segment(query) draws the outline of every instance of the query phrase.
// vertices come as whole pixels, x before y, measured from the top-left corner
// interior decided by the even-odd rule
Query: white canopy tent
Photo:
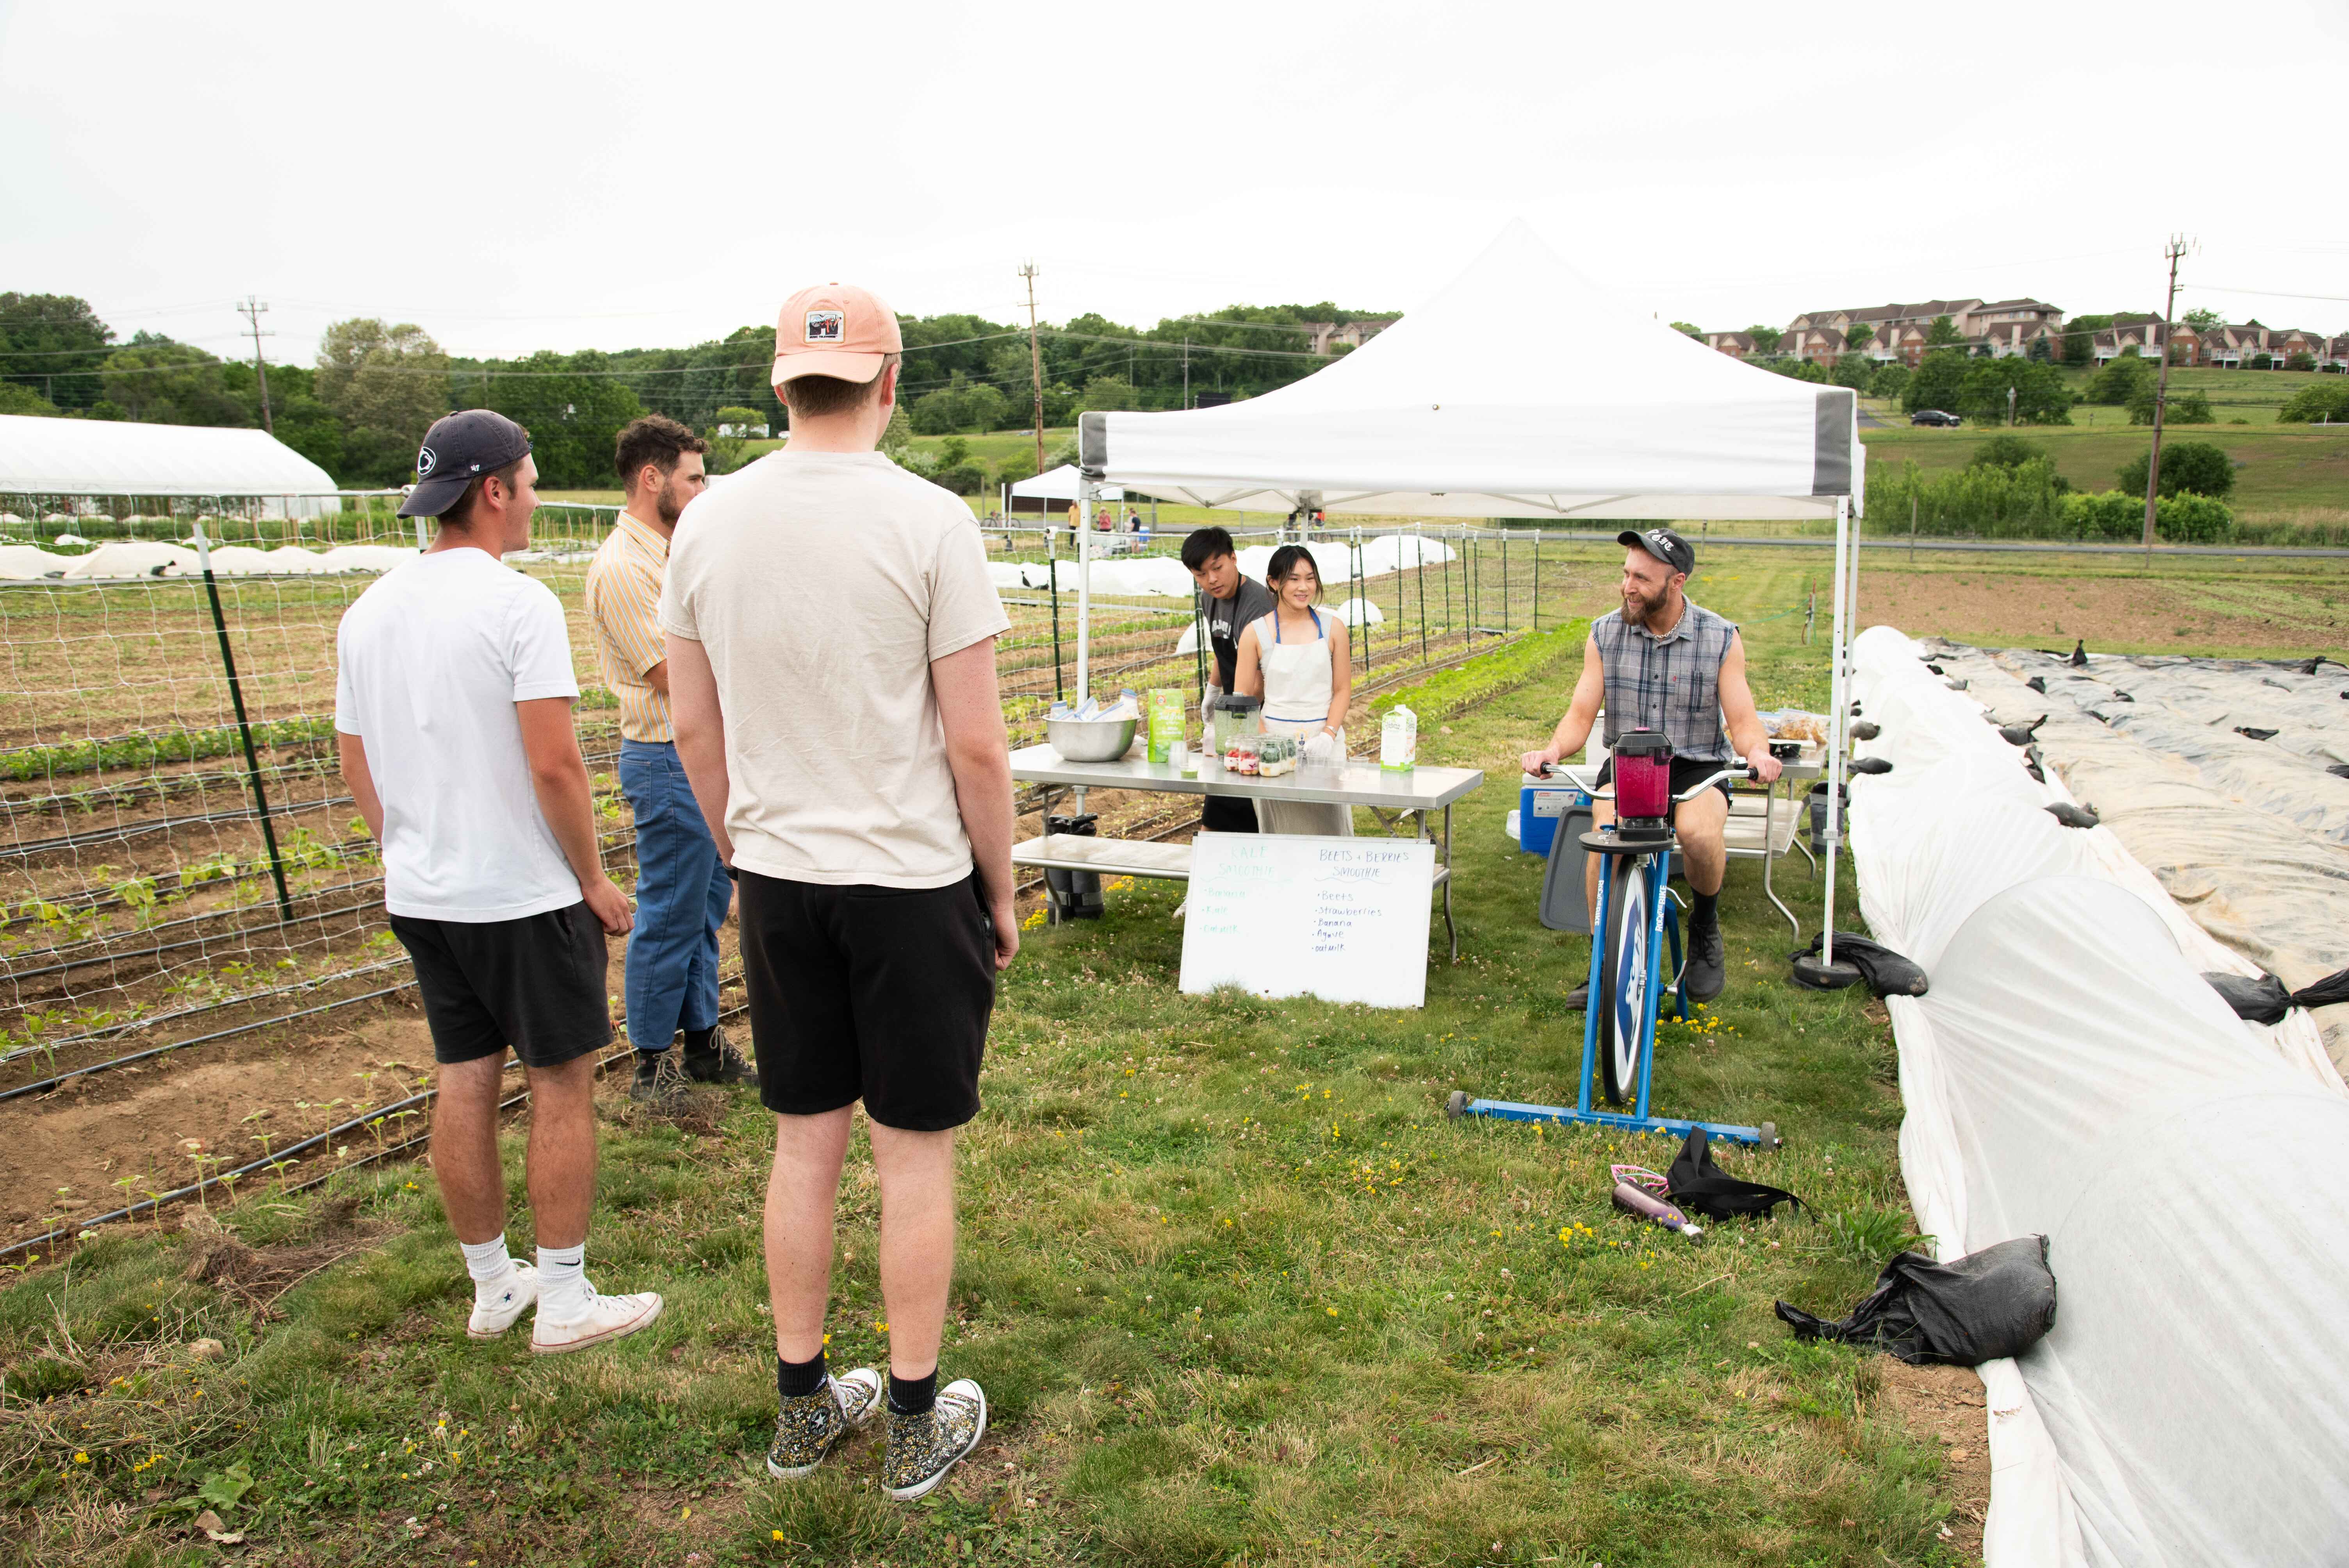
[[[1193,411],[1085,413],[1080,419],[1081,479],[1182,503],[1222,509],[1565,521],[1834,519],[1836,548],[1826,924],[1832,939],[1847,667],[1846,611],[1857,559],[1847,534],[1862,504],[1864,465],[1854,391],[1792,379],[1739,363],[1627,306],[1570,268],[1521,221],[1515,221],[1456,280],[1361,347],[1299,382],[1239,403]],[[1087,551],[1080,531],[1078,692],[1088,693]]]
[[[1081,474],[1074,465],[1063,464],[1048,471],[1014,483],[1009,488],[1010,496],[1018,499],[1069,501],[1080,499]],[[1125,493],[1115,486],[1099,485],[1091,493],[1092,499],[1106,501],[1123,501]]]
[[[255,499],[268,516],[315,516],[341,510],[335,480],[326,471],[263,430],[0,415],[0,492],[54,498],[140,496],[233,500]]]

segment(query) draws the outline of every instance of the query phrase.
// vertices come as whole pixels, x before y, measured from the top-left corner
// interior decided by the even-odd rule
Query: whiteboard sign
[[[1285,835],[1202,833],[1194,840],[1180,980],[1182,992],[1201,995],[1227,985],[1269,997],[1311,995],[1326,1000],[1392,1007],[1423,1006],[1435,846],[1428,841]]]

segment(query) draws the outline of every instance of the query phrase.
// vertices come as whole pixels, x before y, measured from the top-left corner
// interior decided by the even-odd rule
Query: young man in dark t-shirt
[[[1194,612],[1214,654],[1216,672],[1208,691],[1210,699],[1234,687],[1239,634],[1257,618],[1274,613],[1276,603],[1268,587],[1240,573],[1234,542],[1226,531],[1216,525],[1192,531],[1184,542],[1180,557],[1197,584]],[[1253,803],[1247,799],[1209,794],[1204,799],[1203,824],[1215,831],[1254,832],[1258,830]]]

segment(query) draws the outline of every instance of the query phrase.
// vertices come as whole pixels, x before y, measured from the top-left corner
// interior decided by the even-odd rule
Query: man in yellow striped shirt
[[[688,1079],[731,1084],[750,1080],[749,1064],[728,1045],[719,1022],[718,932],[729,911],[732,884],[695,800],[674,745],[664,636],[657,618],[671,538],[687,504],[706,487],[705,441],[677,421],[657,414],[632,422],[617,437],[616,459],[627,504],[589,567],[584,592],[603,678],[620,701],[622,738],[619,779],[634,814],[638,867],[636,923],[626,951],[625,992],[629,1035],[636,1054],[632,1099],[663,1104]],[[681,1067],[670,1047],[681,1027],[685,1044]]]

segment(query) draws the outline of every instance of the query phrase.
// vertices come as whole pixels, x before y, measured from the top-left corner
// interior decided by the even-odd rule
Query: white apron
[[[1332,651],[1317,612],[1313,613],[1316,636],[1311,641],[1285,642],[1277,612],[1255,622],[1264,687],[1264,725],[1268,733],[1297,732],[1302,741],[1319,732],[1326,722],[1334,690]],[[1261,800],[1256,801],[1260,831],[1324,836],[1353,836],[1351,810],[1343,805]],[[1346,756],[1346,738],[1341,726],[1334,740],[1340,759]]]

